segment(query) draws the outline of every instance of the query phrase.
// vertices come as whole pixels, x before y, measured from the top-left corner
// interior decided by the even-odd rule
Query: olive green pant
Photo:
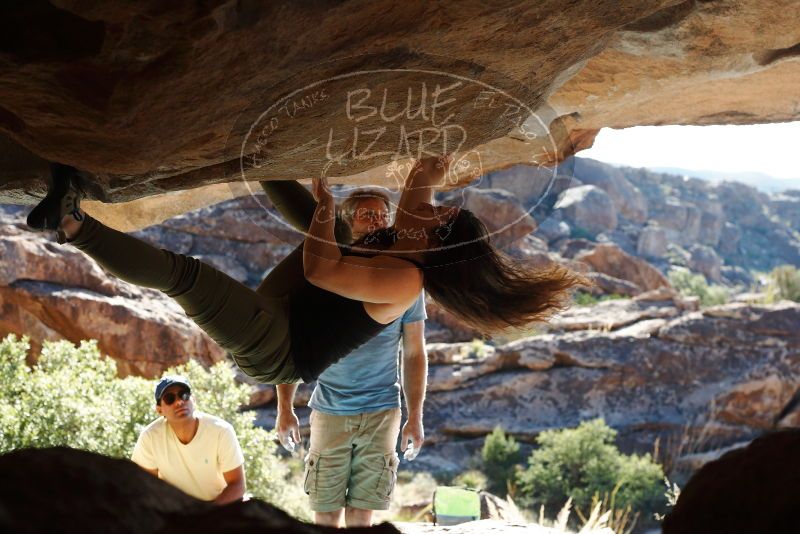
[[[87,216],[79,232],[70,243],[91,257],[109,273],[131,284],[159,290],[174,299],[191,319],[231,356],[244,373],[262,383],[292,383],[300,380],[291,353],[289,322],[289,294],[304,281],[302,253],[302,244],[274,268],[255,291],[213,267],[194,258],[155,247],[137,238],[110,228]],[[300,231],[307,231],[317,205],[310,193],[296,181],[270,181],[261,183],[273,205],[287,221]],[[349,235],[349,228],[339,222],[336,235],[346,241]]]

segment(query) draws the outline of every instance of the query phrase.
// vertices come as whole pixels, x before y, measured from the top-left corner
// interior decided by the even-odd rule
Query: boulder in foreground
[[[220,507],[188,496],[172,486],[150,475],[129,461],[63,447],[19,450],[0,456],[0,470],[3,474],[3,483],[0,489],[0,532],[45,532],[79,530],[83,532],[147,533],[154,532],[226,532],[324,533],[337,530],[300,522],[279,509],[259,500],[235,503]],[[361,531],[380,533],[397,533],[396,529],[387,523]]]
[[[664,520],[663,529],[664,534],[701,533],[705,534],[743,532],[783,533],[800,532],[800,456],[797,452],[800,448],[800,428],[776,432],[763,436],[744,448],[727,453],[722,458],[706,465],[692,477],[683,490],[673,512]]]

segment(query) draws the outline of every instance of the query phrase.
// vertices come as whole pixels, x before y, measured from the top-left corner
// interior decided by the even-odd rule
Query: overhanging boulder
[[[469,134],[460,151],[479,150],[483,173],[518,163],[551,164],[590,144],[599,128],[653,124],[740,124],[796,120],[800,112],[794,104],[800,73],[796,59],[800,13],[792,0],[707,2],[663,0],[581,1],[562,6],[521,2],[490,10],[483,2],[449,2],[433,5],[354,1],[333,8],[290,3],[221,2],[199,6],[193,2],[112,2],[11,3],[0,11],[5,38],[0,45],[0,130],[5,136],[0,164],[0,201],[31,204],[42,193],[47,161],[60,161],[81,168],[89,178],[91,196],[106,203],[128,201],[220,183],[241,181],[239,151],[250,127],[270,104],[284,102],[296,107],[289,123],[262,145],[270,150],[251,179],[302,178],[318,175],[325,162],[324,150],[331,127],[351,141],[354,116],[340,97],[365,86],[341,83],[329,86],[343,93],[297,93],[297,100],[281,100],[324,79],[342,80],[356,72],[369,72],[373,99],[363,105],[378,104],[384,88],[394,112],[404,107],[409,87],[419,92],[426,81],[430,106],[437,83],[459,75],[470,89],[448,108]],[[353,157],[327,174],[347,183],[388,182],[386,164],[395,158],[398,137],[387,134],[375,143],[371,157]],[[481,110],[474,105],[482,84],[509,91],[530,114],[518,123],[499,120],[497,111]],[[151,217],[125,229],[143,226],[220,198],[204,200],[208,192],[199,190],[153,208]],[[379,127],[387,115],[375,114],[359,123],[362,132]],[[467,171],[454,177],[463,184],[474,176]]]

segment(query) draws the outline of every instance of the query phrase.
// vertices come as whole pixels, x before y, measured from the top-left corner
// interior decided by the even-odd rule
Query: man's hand
[[[295,444],[300,443],[300,434],[299,419],[293,411],[287,410],[279,410],[277,415],[275,428],[280,442],[283,447],[290,452],[294,452]]]
[[[401,436],[401,450],[404,452],[408,451],[404,456],[405,460],[411,461],[419,454],[424,442],[424,429],[421,417],[410,417],[403,426]],[[411,444],[410,451],[408,444],[410,440]]]
[[[294,451],[295,444],[300,443],[299,421],[294,412],[293,403],[298,384],[278,384],[276,387],[277,402],[278,406],[275,427],[280,442],[283,447],[290,452]]]

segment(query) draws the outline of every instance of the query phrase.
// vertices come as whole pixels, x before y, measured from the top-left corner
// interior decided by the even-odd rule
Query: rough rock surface
[[[787,194],[769,196],[745,184],[726,181],[716,185],[702,180],[650,172],[643,169],[621,168],[625,178],[643,192],[649,207],[649,220],[658,224],[665,232],[668,244],[686,249],[701,245],[711,248],[722,260],[721,266],[733,266],[762,271],[768,271],[781,264],[800,264],[800,237],[796,234],[794,216],[781,199],[794,198]],[[709,263],[710,271],[715,277],[715,267]]]
[[[328,533],[336,530],[301,522],[265,502],[253,499],[220,507],[191,497],[165,482],[147,473],[128,460],[110,458],[84,451],[60,447],[56,448],[19,450],[0,456],[0,469],[5,479],[0,491],[0,530],[7,532],[47,532],[71,530],[78,525],[82,532],[156,533],[173,531],[216,532]],[[387,523],[363,530],[363,532],[396,533],[397,529]]]
[[[394,6],[387,2],[352,1],[332,9],[284,2],[266,4],[228,1],[201,5],[182,1],[166,7],[153,0],[133,4],[118,1],[11,4],[0,13],[6,39],[0,50],[0,126],[10,147],[2,181],[3,200],[30,203],[42,187],[43,159],[71,163],[91,175],[95,198],[120,201],[238,179],[238,149],[250,123],[270,104],[319,79],[373,69],[407,69],[403,74],[372,73],[371,85],[377,95],[387,88],[390,102],[401,107],[408,87],[425,79],[432,88],[438,79],[412,70],[442,71],[513,89],[516,96],[539,115],[549,138],[529,129],[514,133],[512,125],[473,105],[478,89],[451,107],[470,134],[464,150],[479,147],[484,169],[492,170],[523,162],[552,163],[589,144],[599,128],[654,124],[735,124],[795,120],[800,114],[794,104],[800,72],[797,65],[798,15],[793,0],[696,2],[667,0],[583,1],[560,5],[513,2],[497,9],[476,1]],[[339,133],[353,129],[340,97],[353,85],[337,77],[326,99],[310,90],[288,101],[279,132],[270,138],[270,154],[257,174],[266,178],[305,177],[317,174],[325,161],[326,131],[316,133],[322,116]],[[353,158],[333,173],[355,182],[359,173],[373,169],[370,181],[384,177],[390,152],[397,151],[397,135],[386,135],[374,145],[375,157]],[[364,131],[383,124],[378,114],[361,122]],[[162,204],[156,217],[177,214]]]
[[[721,259],[715,251],[710,247],[702,245],[693,245],[689,250],[691,255],[689,261],[689,266],[691,270],[704,274],[709,281],[718,282],[721,280]]]
[[[775,212],[781,218],[787,221],[790,226],[800,233],[800,190],[791,190],[775,196],[770,201],[771,211]]]
[[[577,231],[588,234],[593,237],[602,232],[616,228],[617,224],[616,211],[610,197],[601,189],[592,185],[585,185],[568,189],[561,194],[555,207],[562,213],[565,220]]]
[[[593,284],[589,291],[593,294],[602,295],[610,295],[633,296],[640,294],[642,290],[637,284],[602,273],[594,272],[585,273],[586,278]]]
[[[800,532],[800,518],[797,512],[800,507],[800,497],[796,491],[800,469],[800,458],[797,453],[800,442],[800,430],[792,429],[764,435],[743,448],[729,452],[717,460],[709,463],[699,470],[682,489],[680,496],[673,510],[664,520],[663,533],[668,534],[700,532],[712,534],[738,532]]]
[[[559,221],[552,218],[547,218],[537,227],[536,234],[548,243],[559,239],[568,237],[570,234],[570,228],[568,224],[562,221]]]
[[[796,327],[800,318],[800,305],[758,306],[735,304],[684,314],[667,301],[642,305],[638,317],[605,324],[586,324],[587,330],[545,334],[500,346],[483,358],[432,366],[430,393],[426,402],[426,425],[431,445],[415,462],[412,468],[459,471],[481,445],[482,437],[499,424],[522,441],[531,442],[541,430],[575,425],[583,420],[601,416],[620,432],[620,444],[627,450],[651,453],[658,438],[664,446],[662,461],[674,461],[684,454],[712,450],[751,438],[770,426],[770,422],[795,391],[793,370],[800,345]],[[606,315],[595,306],[594,317]]]
[[[637,242],[637,255],[647,258],[661,258],[667,253],[667,240],[665,232],[658,225],[648,225],[641,232]]]
[[[51,242],[51,236],[29,232],[24,225],[21,211],[7,206],[0,213],[0,249],[2,256],[0,263],[0,335],[11,333],[30,336],[34,357],[45,340],[66,339],[76,343],[85,339],[97,339],[100,350],[115,359],[120,375],[158,376],[167,368],[195,358],[207,365],[225,359],[225,353],[193,323],[173,301],[157,291],[139,288],[122,282],[108,275],[92,260],[77,250]]]
[[[583,184],[594,185],[604,190],[612,200],[618,213],[628,219],[636,223],[645,223],[648,218],[648,205],[646,199],[640,190],[628,181],[620,169],[585,158],[575,158],[574,174]]]
[[[655,268],[644,260],[637,258],[626,253],[617,246],[610,243],[596,245],[592,250],[577,254],[574,258],[575,261],[588,264],[593,270],[621,279],[629,281],[637,285],[643,290],[647,291],[669,286],[668,280]]]
[[[536,222],[527,212],[525,207],[509,192],[502,190],[486,190],[468,189],[464,207],[472,211],[486,224],[497,246],[503,248],[536,230]]]

